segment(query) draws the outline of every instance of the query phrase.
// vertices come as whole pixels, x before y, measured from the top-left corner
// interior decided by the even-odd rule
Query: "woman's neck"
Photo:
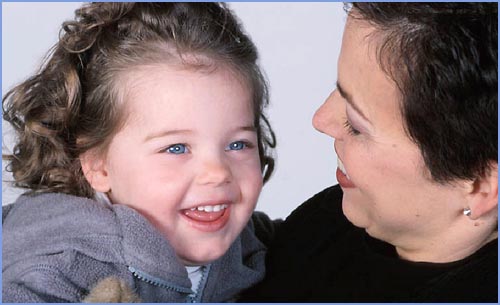
[[[409,261],[418,262],[443,263],[448,263],[458,261],[470,256],[488,243],[498,238],[498,231],[493,228],[474,229],[468,226],[463,230],[459,230],[445,236],[445,238],[441,237],[430,239],[421,243],[422,247],[407,247],[395,246],[398,254],[401,258]]]

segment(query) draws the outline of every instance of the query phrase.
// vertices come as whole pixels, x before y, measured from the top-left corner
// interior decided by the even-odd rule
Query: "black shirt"
[[[341,208],[342,192],[339,186],[333,186],[316,195],[298,208],[277,228],[274,238],[269,244],[269,250],[266,263],[266,278],[260,284],[242,294],[241,302],[498,302],[498,249],[497,240],[492,241],[470,256],[462,260],[445,264],[411,262],[400,259],[392,245],[370,237],[363,229],[355,227],[344,216]]]

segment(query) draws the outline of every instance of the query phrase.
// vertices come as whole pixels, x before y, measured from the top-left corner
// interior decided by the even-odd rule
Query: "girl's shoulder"
[[[18,232],[25,231],[33,233],[41,230],[44,231],[52,229],[64,229],[68,233],[73,229],[77,230],[80,234],[86,232],[85,229],[95,230],[105,226],[101,225],[106,221],[108,229],[113,227],[108,225],[114,220],[114,213],[112,209],[103,204],[91,199],[60,193],[41,193],[39,194],[26,194],[19,197],[16,202],[3,208],[3,212],[8,215],[3,215],[2,229],[4,233],[9,232],[10,229],[14,229]]]
[[[48,194],[23,195],[13,204],[2,209],[7,212],[2,225],[2,251],[4,299],[14,302],[78,302],[88,288],[100,278],[114,274],[125,276],[127,269],[123,263],[122,236],[113,210],[93,200],[64,194]]]
[[[121,242],[121,234],[115,212],[111,209],[91,199],[56,193],[45,193],[47,194],[23,195],[11,206],[2,208],[9,214],[3,216],[2,230],[3,248],[3,259],[4,267],[11,262],[19,261],[28,256],[41,256],[73,249],[79,249],[91,256],[103,256],[104,250],[112,244]]]

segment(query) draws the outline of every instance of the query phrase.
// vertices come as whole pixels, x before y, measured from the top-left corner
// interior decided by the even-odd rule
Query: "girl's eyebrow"
[[[342,98],[346,100],[347,104],[348,102],[354,110],[359,113],[361,117],[370,123],[371,123],[367,116],[362,112],[360,107],[353,101],[352,95],[345,91],[343,87],[341,85],[339,81],[338,80],[336,84],[337,88],[337,89]]]
[[[238,130],[245,131],[256,132],[256,127],[252,125],[247,125],[249,126],[243,126],[236,129]]]
[[[193,131],[188,129],[171,129],[167,130],[164,130],[150,134],[145,137],[144,142],[147,142],[153,139],[172,135],[183,135],[193,133]],[[252,125],[247,125],[249,126],[242,126],[235,129],[237,131],[243,131],[256,132],[256,127]]]
[[[183,129],[178,130],[174,129],[175,130],[170,129],[168,130],[164,130],[150,134],[145,137],[144,142],[147,142],[153,139],[167,136],[171,135],[186,134],[192,133],[192,131],[191,130]]]

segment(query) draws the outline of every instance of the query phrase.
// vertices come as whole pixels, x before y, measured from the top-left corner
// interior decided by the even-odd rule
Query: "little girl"
[[[80,302],[99,281],[112,276],[130,286],[143,302],[214,302],[233,301],[239,292],[261,280],[264,274],[265,247],[254,234],[255,225],[266,225],[269,220],[265,215],[253,213],[262,185],[273,171],[273,158],[269,155],[275,144],[274,135],[262,111],[267,104],[267,85],[258,66],[256,49],[227,6],[214,3],[91,3],[77,10],[75,20],[63,24],[64,33],[39,72],[7,93],[3,100],[4,117],[16,130],[18,141],[11,155],[4,156],[18,186],[30,190],[4,211],[3,234],[3,302]]]

